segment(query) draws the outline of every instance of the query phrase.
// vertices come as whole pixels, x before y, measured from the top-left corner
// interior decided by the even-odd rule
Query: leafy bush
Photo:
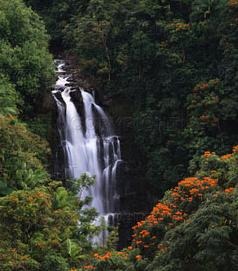
[[[57,270],[62,271],[67,270],[71,265],[75,266],[81,259],[86,258],[85,254],[91,250],[91,245],[88,240],[92,236],[94,232],[89,226],[94,218],[95,212],[88,212],[81,210],[84,202],[79,199],[77,195],[65,189],[60,182],[51,182],[48,185],[35,188],[31,190],[19,190],[8,195],[0,198],[0,234],[1,242],[0,246],[1,256],[0,268],[4,271],[13,270],[19,270],[23,267],[29,270]],[[13,251],[14,258],[9,259],[9,253]]]
[[[53,74],[53,63],[52,58],[48,51],[48,38],[43,24],[38,15],[24,5],[23,1],[19,0],[8,1],[0,0],[0,34],[1,38],[0,49],[0,73],[6,76],[15,87],[16,90],[20,96],[23,103],[18,103],[19,109],[25,113],[23,114],[33,114],[36,109],[36,105],[40,106],[40,102],[41,98],[50,84]],[[5,87],[5,93],[8,93],[8,84]],[[12,92],[11,87],[9,89],[9,99]]]
[[[1,144],[0,155],[0,164],[1,168],[0,175],[0,194],[4,195],[13,190],[22,189],[30,189],[48,182],[49,176],[44,166],[47,162],[50,151],[48,143],[36,135],[29,132],[24,124],[23,124],[14,117],[6,117],[0,116],[0,138]]]
[[[0,105],[1,103],[0,114],[3,115],[16,115],[18,112],[17,105],[21,103],[21,100],[14,87],[5,76],[1,75],[0,76]]]

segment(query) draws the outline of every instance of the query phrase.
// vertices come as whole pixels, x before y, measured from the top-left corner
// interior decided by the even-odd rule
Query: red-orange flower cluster
[[[231,187],[224,190],[226,191],[223,192],[227,193],[231,193],[235,190],[233,189],[235,188]]]
[[[139,234],[144,238],[150,235],[150,232],[147,230],[142,230]]]
[[[179,182],[178,186],[172,190],[171,195],[173,198],[175,202],[179,202],[180,203],[186,201],[192,202],[194,198],[201,198],[204,193],[205,192],[211,188],[217,186],[217,180],[207,177],[202,178],[204,179],[199,179],[195,177],[191,177],[183,180]]]
[[[207,192],[208,190],[217,186],[217,180],[207,177],[200,179],[195,177],[191,177],[183,180],[179,182],[177,187],[171,190],[168,194],[168,198],[162,202],[158,202],[158,204],[154,207],[152,211],[144,220],[139,222],[133,227],[134,233],[132,237],[133,241],[132,243],[133,247],[137,247],[143,250],[157,246],[159,240],[159,236],[153,234],[154,230],[152,229],[158,229],[159,226],[162,225],[166,227],[174,227],[178,223],[184,221],[188,215],[183,209],[181,203],[186,202],[189,204],[195,200],[197,201],[202,199],[203,194]],[[131,247],[127,249],[133,249]]]
[[[138,255],[135,257],[137,261],[138,261],[142,260],[142,256],[140,255]]]
[[[227,160],[231,158],[232,158],[233,155],[237,153],[238,153],[238,145],[237,145],[232,148],[233,152],[228,154],[223,155],[219,157],[218,155],[218,159],[219,158],[222,160]],[[216,155],[214,152],[206,151],[205,151],[203,155],[204,158],[209,158]]]
[[[221,156],[222,161],[223,160],[227,160],[231,158],[232,156],[232,154],[228,154]]]
[[[107,252],[103,255],[100,255],[97,253],[94,254],[94,257],[98,260],[103,261],[107,261],[111,258],[112,254],[111,252]]]

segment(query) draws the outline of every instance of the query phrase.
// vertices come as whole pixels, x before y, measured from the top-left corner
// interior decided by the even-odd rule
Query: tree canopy
[[[238,270],[238,190],[238,94],[237,90],[238,66],[238,0],[70,0],[0,0],[0,270],[5,271],[83,271],[87,270],[104,271],[114,270],[119,271],[229,271]],[[131,191],[122,199],[137,210],[142,206],[146,211],[153,205],[153,209],[131,229],[132,236],[129,246],[119,251],[116,249],[117,235],[112,229],[108,229],[111,234],[106,247],[93,247],[91,241],[99,229],[93,224],[96,214],[95,210],[84,207],[91,199],[80,199],[80,190],[91,185],[95,181],[85,174],[78,180],[53,180],[51,172],[55,133],[52,123],[55,122],[54,109],[46,110],[45,106],[50,103],[50,90],[54,77],[53,52],[56,56],[59,52],[73,61],[79,69],[79,77],[95,90],[100,103],[107,106],[122,140],[123,159],[127,161],[128,175],[124,181]]]

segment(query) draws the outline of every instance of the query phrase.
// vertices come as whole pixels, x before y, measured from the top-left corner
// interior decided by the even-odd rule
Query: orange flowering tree
[[[200,177],[209,176],[218,180],[219,185],[223,186],[223,188],[227,188],[231,186],[235,186],[237,184],[238,176],[238,170],[237,166],[238,160],[238,146],[234,146],[231,152],[227,154],[223,155],[217,155],[216,153],[212,152],[206,151],[200,159],[199,160],[197,169],[195,166],[194,168],[197,172],[196,174]]]
[[[217,180],[207,177],[201,179],[194,177],[191,178],[187,178],[179,182],[178,186],[168,192],[163,199],[155,206],[150,214],[144,220],[137,223],[133,228],[134,231],[132,243],[132,248],[138,248],[141,254],[147,257],[153,257],[155,252],[159,249],[164,249],[160,247],[160,243],[164,236],[167,230],[186,220],[189,215],[196,210],[203,199],[205,194],[213,189],[217,187]]]
[[[51,182],[48,187],[44,186],[38,187],[31,190],[19,190],[4,197],[0,197],[0,270],[8,271],[9,270],[27,270],[31,271],[44,270],[54,270],[67,271],[72,266],[77,265],[82,257],[91,250],[91,245],[88,240],[92,235],[94,231],[91,225],[94,212],[90,214],[85,210],[81,210],[83,202],[79,200],[74,193],[67,190],[63,187],[60,182]]]
[[[238,266],[237,257],[237,251],[238,247],[237,242],[238,238],[237,207],[237,203],[238,189],[229,189],[229,190],[212,193],[207,197],[206,201],[202,203],[197,211],[189,217],[190,218],[176,227],[169,230],[166,234],[161,244],[156,256],[148,265],[146,271],[163,270],[173,271],[196,270],[207,270],[211,271],[222,270],[237,270]]]
[[[153,259],[156,253],[165,251],[168,249],[164,239],[167,232],[175,228],[186,221],[199,209],[201,205],[210,194],[223,193],[227,195],[232,194],[238,181],[238,171],[237,167],[238,161],[238,146],[234,146],[232,152],[232,153],[220,156],[217,155],[213,152],[206,151],[200,159],[199,168],[196,173],[196,177],[191,177],[181,180],[176,187],[168,191],[162,200],[158,202],[149,215],[143,221],[139,221],[133,228],[134,233],[132,237],[132,245],[128,247],[129,255],[133,255],[135,261],[143,262],[143,260]]]
[[[129,260],[128,252],[124,250],[125,251],[121,251],[109,250],[111,251],[103,250],[105,251],[100,251],[93,254],[85,261],[83,267],[82,265],[80,271],[93,270],[97,271],[114,270],[124,270],[133,271],[132,266]]]

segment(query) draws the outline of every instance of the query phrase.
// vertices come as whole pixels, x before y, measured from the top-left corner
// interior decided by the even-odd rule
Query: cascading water
[[[66,163],[65,176],[74,179],[78,179],[82,174],[86,173],[91,176],[95,176],[95,185],[83,192],[83,197],[90,196],[92,200],[91,206],[95,208],[100,216],[105,218],[106,224],[110,216],[119,211],[119,196],[117,192],[117,173],[119,164],[122,162],[121,157],[120,142],[118,137],[114,133],[110,120],[101,107],[95,103],[95,99],[92,94],[82,89],[76,89],[71,86],[71,75],[67,75],[65,71],[65,65],[64,61],[58,60],[56,62],[58,77],[55,87],[55,89],[52,93],[57,105],[58,113],[58,128],[62,147],[66,157]],[[72,98],[76,91],[79,93],[81,109],[79,109]]]

